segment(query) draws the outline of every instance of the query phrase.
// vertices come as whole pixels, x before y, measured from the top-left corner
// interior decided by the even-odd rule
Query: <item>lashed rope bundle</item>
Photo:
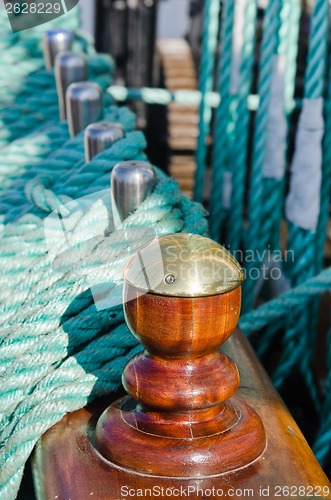
[[[35,112],[34,86],[44,89],[47,99],[38,99],[46,113],[47,106],[56,106],[54,84],[49,74],[42,70],[28,76],[27,72],[40,67],[40,47],[35,38],[17,34],[7,42],[12,62],[28,54],[30,58],[18,71],[19,83],[7,100],[12,101],[21,87],[22,95],[11,108],[0,113],[5,129],[4,144],[36,127],[37,131],[0,149],[0,180],[1,238],[0,242],[1,302],[0,375],[1,379],[0,408],[0,496],[6,500],[15,498],[27,459],[37,439],[68,412],[80,408],[97,396],[116,390],[120,383],[120,375],[126,362],[137,350],[136,342],[126,328],[121,307],[98,308],[91,290],[107,276],[108,286],[120,287],[120,272],[127,254],[127,247],[133,250],[152,232],[157,235],[179,231],[205,233],[207,229],[205,214],[202,208],[181,195],[175,182],[157,170],[157,184],[153,194],[109,237],[110,215],[102,198],[108,189],[111,169],[120,160],[145,159],[145,140],[142,134],[134,131],[134,118],[126,108],[106,108],[106,120],[121,122],[127,135],[87,165],[84,161],[82,135],[69,140],[67,125],[53,122],[38,129]],[[240,82],[234,117],[230,114],[229,78],[230,40],[234,1],[223,2],[222,35],[224,47],[220,60],[219,90],[222,95],[215,128],[221,136],[214,153],[215,184],[214,202],[220,204],[214,214],[215,238],[220,223],[215,214],[223,216],[222,175],[224,168],[231,170],[233,186],[227,231],[233,250],[242,242],[244,219],[244,198],[250,116],[247,100],[252,88],[256,18],[256,1],[246,0],[243,47],[241,57]],[[278,183],[262,180],[271,83],[271,55],[286,51],[288,40],[292,41],[285,77],[285,112],[290,115],[295,76],[293,69],[297,47],[292,47],[296,40],[300,10],[296,1],[279,0],[269,3],[265,14],[259,92],[260,100],[256,117],[251,182],[249,223],[246,245],[263,249],[273,238],[281,219],[284,200],[283,179]],[[314,238],[314,250],[318,249],[317,258],[305,263],[312,271],[304,276],[309,281],[296,280],[297,287],[242,317],[240,325],[247,334],[265,327],[264,346],[268,344],[279,329],[286,326],[288,314],[303,310],[315,298],[331,288],[331,274],[329,269],[312,278],[323,267],[321,262],[327,219],[330,173],[325,159],[318,238]],[[212,89],[218,25],[219,1],[205,1],[202,71],[200,89],[202,95],[196,195],[201,200],[212,114],[208,95]],[[308,91],[322,93],[325,59],[320,57],[325,51],[327,18],[326,1],[316,0],[311,36],[310,55],[306,78]],[[60,209],[69,225],[73,222],[78,237],[73,245],[58,255],[53,268],[47,254],[44,221],[51,213]],[[328,395],[321,408],[321,425],[315,448],[319,459],[325,459],[330,449],[330,399]],[[288,372],[298,360],[303,348],[307,351],[311,337],[306,336],[294,356],[284,354],[281,369]],[[110,63],[98,59],[95,73],[106,87]],[[88,210],[76,217],[75,207],[82,196],[91,196]],[[228,124],[234,118],[234,126],[230,156],[228,152]],[[329,373],[325,386],[325,395],[330,386],[331,362],[329,349],[328,358]],[[303,365],[307,371],[307,381],[311,380],[310,359],[306,357]],[[249,283],[250,291],[248,309],[252,306],[254,283]],[[326,158],[329,152],[328,126],[324,146]],[[290,26],[286,12],[291,12],[295,23]],[[80,257],[80,266],[76,263],[77,251]],[[3,87],[6,91],[8,84],[4,78]],[[169,101],[169,94],[160,97]]]
[[[7,108],[0,113],[0,147],[4,146],[10,142],[27,134],[33,130],[46,125],[50,125],[58,120],[58,99],[53,74],[53,84],[40,95],[38,94],[27,99],[21,104],[12,105],[9,109]],[[111,76],[113,69],[113,61],[109,55],[95,55],[89,56],[88,60],[89,80],[98,83],[104,90],[111,84]]]
[[[64,23],[62,18],[56,19],[47,24],[47,29],[44,25],[18,33],[12,33],[9,24],[7,15],[5,11],[1,9],[0,14],[1,46],[0,71],[0,109],[13,103],[23,90],[24,95],[32,95],[36,90],[36,79],[39,82],[39,71],[44,67],[44,63],[42,55],[42,34],[48,29],[63,28]],[[66,16],[65,21],[65,28],[73,30],[77,30],[79,23],[79,9],[75,8],[70,11]],[[80,47],[91,45],[89,38],[82,34],[77,33],[76,40]],[[43,79],[43,73],[40,78]]]
[[[247,105],[248,97],[251,91],[253,75],[254,54],[257,17],[257,6],[255,0],[250,0],[246,2],[244,31],[243,36],[243,45],[240,72],[240,84],[237,99],[236,119],[234,127],[234,136],[233,153],[231,156],[231,165],[229,165],[232,175],[232,185],[236,188],[231,191],[230,208],[227,219],[227,230],[229,249],[239,249],[242,242],[242,233],[244,214],[244,199],[246,172],[250,114]],[[214,185],[213,189],[218,189]]]
[[[218,70],[218,89],[221,96],[221,101],[216,113],[215,122],[214,137],[217,138],[213,151],[213,161],[212,169],[213,173],[212,184],[213,188],[211,194],[210,207],[210,233],[212,238],[219,236],[222,216],[223,204],[223,177],[225,164],[228,160],[230,152],[230,145],[229,128],[231,120],[230,108],[231,102],[230,90],[231,82],[231,65],[233,29],[235,6],[235,1],[231,0],[223,4],[223,15],[222,30],[220,42],[221,46],[221,51]]]
[[[82,269],[73,267],[53,270],[48,258],[44,232],[44,218],[53,211],[65,206],[73,199],[108,189],[111,169],[121,160],[144,159],[145,140],[141,132],[133,132],[134,122],[133,115],[125,108],[112,107],[105,110],[105,119],[120,122],[128,134],[90,163],[84,163],[82,134],[69,140],[66,124],[58,124],[16,141],[2,149],[2,179],[1,207],[3,215],[0,247],[2,332],[0,349],[2,388],[0,399],[1,416],[0,453],[1,471],[0,498],[15,498],[27,459],[38,437],[67,412],[82,407],[93,397],[115,389],[119,383],[125,357],[135,345],[124,324],[121,309],[96,311],[85,274],[91,268],[95,279],[100,278],[99,256],[106,248],[110,271],[109,280],[118,284],[121,269],[125,260],[121,254],[124,250],[123,231],[114,234],[111,240],[105,235],[109,222],[99,201],[92,203],[90,209],[76,223],[84,239],[97,224],[100,231],[96,250],[88,252]],[[203,233],[207,230],[203,209],[181,195],[175,182],[157,171],[158,181],[154,192],[131,217],[126,220],[122,229],[131,235],[128,243],[132,250],[140,245],[151,225],[156,235],[184,230]],[[97,69],[102,76],[105,68],[110,75],[109,64],[99,59]],[[73,256],[66,255],[71,264]],[[16,343],[17,333],[21,341]]]
[[[319,409],[319,401],[310,366],[313,350],[304,346],[311,346],[314,342],[317,320],[314,326],[310,319],[318,315],[318,307],[313,311],[311,303],[308,307],[300,310],[290,319],[283,343],[283,350],[280,364],[274,376],[275,385],[280,386],[291,371],[292,366],[300,360],[301,369],[317,409]],[[317,0],[315,4],[309,50],[305,84],[305,94],[306,100],[316,100],[323,97],[326,60],[329,6],[327,1]],[[315,274],[316,270],[316,232],[298,226],[289,221],[289,245],[295,252],[295,259],[290,270],[293,285],[303,282]],[[318,176],[318,162],[316,162],[316,170],[312,175]],[[328,208],[323,201],[325,211],[327,212]],[[325,229],[321,233],[321,238],[324,232],[324,242],[325,240]],[[318,146],[322,149],[322,140]],[[330,195],[326,193],[327,200]],[[321,185],[317,188],[321,189]],[[305,331],[305,335],[301,334]]]
[[[43,217],[56,207],[55,199],[69,201],[67,193],[83,195],[91,192],[91,180],[93,192],[108,187],[111,168],[122,159],[143,158],[144,139],[140,133],[133,132],[90,163],[78,170],[74,168],[61,172],[67,179],[59,197],[46,186],[42,189],[40,177],[38,191],[35,185],[27,186],[27,195],[31,202],[37,201],[38,215],[30,214],[7,226],[2,237],[1,268],[6,268],[5,261],[10,262],[11,270],[3,275],[4,282],[10,287],[10,276],[22,283],[22,290],[16,288],[18,300],[13,302],[13,295],[7,298],[9,309],[6,310],[6,299],[2,296],[3,310],[2,322],[1,369],[3,380],[1,403],[2,417],[2,429],[1,440],[4,446],[1,453],[2,487],[2,498],[13,498],[23,471],[24,464],[38,436],[67,412],[82,406],[92,397],[117,388],[124,359],[117,359],[133,346],[134,342],[129,337],[122,323],[123,319],[121,310],[96,312],[91,296],[86,291],[88,287],[83,277],[79,278],[74,270],[62,274],[51,269],[44,240]],[[175,182],[158,173],[158,183],[153,194],[124,224],[135,227],[133,242],[139,246],[145,227],[152,225],[157,234],[185,230],[202,233],[206,231],[206,221],[200,208],[181,195]],[[110,251],[109,260],[113,267],[113,276],[118,278],[123,261],[114,262]],[[98,202],[87,217],[93,225],[98,217]],[[79,364],[79,359],[90,362],[85,368],[87,375]],[[20,332],[19,346],[15,340],[18,328]],[[105,363],[106,375],[101,376],[100,370]],[[111,364],[111,374],[107,368],[115,356],[117,360]],[[51,200],[44,195],[48,192],[54,195]],[[85,341],[93,339],[94,343],[85,346]],[[60,391],[62,404],[57,403]],[[107,349],[100,347],[109,341]],[[51,388],[46,397],[45,392],[46,387]],[[68,406],[64,403],[66,390]],[[77,389],[81,384],[85,385],[85,389]],[[90,265],[94,264],[92,251]],[[40,405],[46,403],[42,413]],[[69,336],[68,324],[73,335]],[[105,236],[105,245],[110,245]],[[40,421],[36,427],[36,417]],[[16,314],[11,309],[13,304]]]
[[[197,201],[201,201],[203,194],[204,177],[206,165],[207,151],[208,150],[207,141],[211,128],[212,111],[210,106],[204,97],[209,92],[213,90],[213,78],[219,22],[220,3],[219,0],[207,0],[204,2],[203,23],[203,28],[202,49],[200,71],[200,77],[199,88],[202,95],[202,99],[200,105],[200,112],[199,133],[196,157],[196,161],[197,165],[195,181],[195,191],[194,196]]]
[[[260,248],[260,236],[262,212],[261,209],[263,193],[263,186],[262,179],[265,148],[267,136],[268,114],[268,109],[271,90],[273,57],[276,52],[279,41],[278,35],[280,23],[280,16],[283,0],[276,0],[268,3],[265,14],[264,21],[264,27],[261,51],[261,55],[259,79],[259,91],[260,101],[255,122],[254,139],[249,195],[248,226],[246,237],[245,248],[255,250]],[[248,279],[245,284],[244,289],[246,291],[243,305],[245,312],[253,307],[254,294],[254,289],[256,282],[252,279]],[[247,263],[248,272],[256,265],[254,261]]]
[[[220,101],[214,120],[212,155],[212,176],[211,230],[213,238],[220,240],[235,253],[239,249],[246,272],[246,282],[244,286],[244,311],[243,324],[250,333],[253,327],[247,328],[250,312],[256,303],[270,294],[278,294],[292,286],[300,289],[300,301],[295,289],[252,313],[252,318],[261,314],[266,320],[257,351],[264,353],[276,336],[285,333],[282,352],[275,369],[273,381],[280,387],[294,369],[299,370],[320,417],[321,426],[316,445],[319,459],[325,463],[331,448],[328,415],[331,409],[328,393],[329,375],[323,388],[318,390],[312,367],[320,300],[318,296],[328,290],[328,276],[322,273],[323,286],[317,287],[309,280],[322,271],[330,200],[330,73],[326,76],[327,56],[329,49],[329,2],[325,0],[312,1],[312,12],[304,13],[312,21],[302,26],[300,31],[309,29],[307,58],[304,79],[297,78],[304,71],[301,53],[296,68],[299,45],[302,2],[298,0],[267,1],[257,15],[257,1],[243,0],[245,12],[240,35],[244,40],[242,48],[239,91],[232,103],[229,94],[229,67],[234,64],[233,49],[230,36],[233,2],[224,0],[219,41],[220,47],[219,67],[222,71],[215,84]],[[207,168],[206,136],[202,126],[205,119],[204,106],[202,102],[197,158],[198,171],[196,193],[201,198],[203,177],[200,173]],[[304,98],[299,105],[305,128],[302,141],[300,119],[297,133],[294,106],[301,92],[301,82],[304,82]],[[225,203],[225,182],[224,171],[231,174],[230,210]],[[252,111],[250,94],[257,92],[256,107]],[[299,135],[292,160],[292,143],[295,132]],[[272,280],[272,270],[281,273],[279,283]],[[317,225],[307,228],[306,224],[312,217],[317,219]],[[291,314],[285,315],[284,303],[291,305]],[[261,278],[265,263],[268,271],[267,280]],[[327,345],[328,371],[331,348]],[[201,74],[205,75],[205,65],[202,57]],[[291,163],[297,165],[290,174],[288,167]],[[289,235],[284,230],[284,219],[287,224]],[[323,104],[326,87],[329,94]],[[207,94],[200,97],[206,101],[210,98]],[[319,160],[323,149],[322,167]],[[257,44],[261,33],[261,47]],[[226,46],[221,43],[226,38]]]

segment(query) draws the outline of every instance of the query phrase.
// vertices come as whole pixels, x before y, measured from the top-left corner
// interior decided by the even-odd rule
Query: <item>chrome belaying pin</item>
[[[60,118],[63,122],[67,119],[66,98],[66,91],[70,85],[76,82],[83,82],[87,80],[88,76],[87,61],[85,55],[82,53],[68,52],[64,52],[57,55],[55,59],[55,76],[59,102]]]
[[[85,144],[85,153],[86,163],[90,162],[93,158],[103,151],[109,147],[115,142],[125,136],[125,131],[120,123],[112,122],[101,121],[101,122],[92,123],[86,128],[84,140]]]
[[[74,137],[91,123],[102,119],[103,109],[102,89],[97,83],[89,82],[82,82],[78,83],[74,83],[69,86],[66,93],[66,102],[68,121],[70,136]]]
[[[135,211],[153,190],[156,182],[156,176],[153,168],[148,162],[135,160],[121,162],[113,168],[111,176],[111,189],[113,198],[119,218],[121,222],[127,218],[131,213]]]
[[[55,29],[46,32],[44,36],[43,44],[44,60],[46,69],[50,71],[54,66],[56,56],[60,53],[69,51],[71,50],[74,38],[74,35],[72,31],[63,29]]]

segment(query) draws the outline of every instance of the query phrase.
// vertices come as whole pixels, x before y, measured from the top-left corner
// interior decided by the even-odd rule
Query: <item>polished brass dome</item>
[[[229,252],[222,246],[208,238],[194,234],[177,233],[156,238],[144,244],[129,260],[124,269],[124,277],[126,282],[144,291],[162,295],[182,297],[195,297],[215,295],[229,292],[242,284],[244,278],[242,268]]]

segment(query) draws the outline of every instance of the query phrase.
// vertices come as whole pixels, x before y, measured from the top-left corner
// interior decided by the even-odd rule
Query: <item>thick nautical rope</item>
[[[230,145],[229,140],[230,104],[231,102],[230,94],[231,72],[232,47],[233,29],[235,6],[235,0],[227,0],[223,2],[222,15],[222,25],[220,43],[220,56],[218,64],[218,91],[221,97],[221,102],[216,112],[213,136],[212,171],[212,186],[210,204],[210,236],[215,240],[220,241],[220,236],[221,220],[223,209],[223,175],[226,162],[228,158]]]
[[[22,224],[11,224],[3,226],[3,231],[0,243],[0,264],[2,278],[7,280],[8,288],[1,291],[2,319],[7,318],[14,314],[25,298],[32,280],[38,281],[40,273],[36,272],[23,283],[20,277],[21,267],[30,268],[39,254],[36,248],[30,253],[30,242],[34,240],[39,241],[41,236],[37,233],[34,237],[34,226],[31,222],[29,215],[23,216],[33,211],[36,202],[45,211],[45,203],[56,203],[57,197],[49,191],[49,180],[56,177],[61,188],[61,181],[65,183],[75,169],[84,164],[82,160],[83,152],[82,135],[67,141],[62,147],[54,151],[47,160],[27,169],[25,173],[16,176],[12,176],[14,181],[9,188],[1,197],[1,205],[4,216],[3,225],[7,222],[21,220]],[[135,122],[133,114],[125,108],[110,107],[105,113],[107,120],[121,122],[125,130],[129,132],[134,128]],[[145,147],[145,143],[140,134],[135,133],[123,142],[127,154],[137,158],[138,151]],[[93,179],[96,175],[94,171],[88,178],[88,172],[79,172],[75,179],[75,185],[82,185],[81,191],[85,194],[85,189],[93,189]],[[14,257],[15,253],[16,236],[23,236],[27,230],[27,247],[22,243],[21,263],[18,267]],[[48,180],[47,186],[42,186],[40,176]],[[52,131],[55,135],[58,133],[56,128]],[[104,168],[109,168],[108,161]],[[9,266],[5,264],[7,257]],[[84,187],[84,180],[88,181]],[[100,171],[97,177],[101,177]],[[117,152],[117,157],[121,156]],[[16,293],[12,290],[16,289]]]
[[[258,92],[260,100],[254,126],[254,137],[252,163],[250,175],[249,195],[248,226],[245,244],[246,249],[253,250],[260,250],[260,244],[263,190],[262,177],[267,131],[270,93],[271,89],[273,57],[277,50],[279,39],[280,15],[283,3],[283,0],[270,0],[266,8],[263,26],[263,34],[261,52]],[[252,309],[254,300],[255,280],[248,278],[244,285],[244,295],[243,308],[244,312]],[[254,261],[245,263],[249,277],[252,268],[257,264]]]
[[[54,79],[53,80],[53,85],[48,89],[40,94],[38,93],[21,104],[14,105],[0,112],[0,148],[8,144],[8,143],[25,135],[34,130],[39,128],[47,123],[50,125],[58,120],[58,99]],[[106,55],[96,55],[88,57],[89,80],[96,82],[105,90],[111,84],[111,73],[113,69],[113,61],[111,57]]]
[[[211,107],[205,98],[206,94],[212,90],[213,86],[215,59],[215,55],[217,44],[219,21],[220,4],[219,0],[206,0],[204,3],[202,40],[202,48],[200,68],[200,76],[199,89],[202,95],[199,114],[200,118],[199,123],[199,131],[196,155],[196,163],[197,165],[195,179],[194,199],[198,202],[202,200],[204,184],[204,178],[206,166],[207,152],[207,140],[210,133],[211,125],[212,111]]]
[[[247,100],[251,91],[253,74],[254,59],[255,53],[254,49],[255,45],[257,6],[255,0],[247,0],[245,14],[244,37],[240,73],[240,82],[234,136],[234,141],[231,174],[232,172],[232,186],[235,186],[231,193],[230,209],[228,213],[227,222],[227,242],[231,250],[237,250],[242,242],[243,226],[243,213],[246,173],[247,155],[250,113],[247,106]]]
[[[279,297],[268,302],[256,309],[243,315],[240,320],[239,325],[246,335],[250,335],[255,332],[267,326],[272,323],[277,323],[278,328],[285,323],[288,315],[293,313],[296,309],[300,309],[308,304],[312,298],[321,295],[331,289],[331,268],[327,268],[318,275],[310,279],[285,293]]]
[[[7,262],[12,268],[0,276],[8,288],[15,282],[16,289],[13,311],[10,296],[2,297],[2,321],[1,370],[3,381],[1,399],[2,426],[1,439],[3,446],[0,453],[1,469],[1,498],[10,499],[15,498],[25,463],[37,439],[66,413],[81,407],[96,396],[115,390],[120,384],[120,374],[136,343],[124,324],[121,308],[97,312],[84,278],[71,270],[62,273],[51,269],[45,244],[43,222],[44,217],[61,203],[66,203],[74,196],[81,196],[109,187],[109,176],[112,166],[122,159],[144,158],[141,148],[146,145],[141,133],[133,132],[86,165],[77,156],[76,165],[64,165],[69,152],[64,149],[55,166],[54,160],[38,165],[43,175],[30,181],[25,190],[32,210],[16,222],[5,226],[0,245],[0,266],[5,272]],[[146,227],[153,226],[156,235],[183,230],[193,232],[206,233],[207,225],[203,210],[181,195],[175,182],[157,171],[158,181],[155,191],[124,224],[133,231],[131,243],[139,246]],[[103,217],[97,202],[80,222],[83,234]],[[123,260],[109,259],[113,279],[117,282]],[[123,244],[121,232],[117,239],[112,239],[115,255]],[[99,249],[103,242],[111,256],[111,246],[108,239],[104,237],[99,240]],[[123,126],[129,121],[121,107],[118,111],[117,122],[123,116]],[[80,144],[78,156],[82,157],[82,136],[68,142]],[[93,263],[93,251],[88,265],[93,266],[98,278],[98,259]]]
[[[24,187],[29,180],[44,171],[48,173],[51,163],[57,176],[60,174],[61,162],[59,159],[55,165],[49,161],[45,162],[44,167],[39,163],[36,168],[34,165],[47,156],[54,149],[53,156],[56,158],[63,157],[62,163],[67,164],[68,161],[72,160],[72,150],[73,146],[77,141],[69,141],[69,155],[61,152],[61,147],[69,138],[67,124],[63,123],[46,128],[36,134],[32,134],[22,139],[15,141],[0,151],[0,219],[2,223],[11,219],[17,218],[17,214],[22,210],[19,200],[25,200]],[[128,132],[133,129],[134,125],[133,115],[124,107],[119,113],[117,108],[112,107],[107,109],[105,118],[115,122],[119,117],[125,124],[125,128]],[[78,155],[82,155],[81,145],[81,141],[79,140],[80,149]]]
[[[309,45],[308,60],[305,78],[305,99],[317,99],[323,97],[324,93],[324,83],[329,22],[328,19],[329,6],[327,0],[316,0],[312,20],[312,24]],[[314,245],[316,234],[313,232],[304,230],[291,224],[289,228],[289,241],[291,248],[295,249],[296,255],[295,263],[291,271],[291,276],[294,283],[301,279],[304,279],[314,272],[312,265],[313,259],[307,258],[303,255],[306,251],[306,247],[302,247],[297,244],[297,240],[301,243],[302,239],[311,243],[308,248]]]
[[[284,103],[285,107],[284,112],[288,123],[290,123],[291,114],[295,107],[295,89],[299,34],[301,11],[301,0],[284,0],[283,8],[281,14],[281,26],[279,34],[280,40],[278,52],[280,56],[286,56],[286,64],[284,78]],[[279,250],[281,237],[280,232],[281,222],[284,216],[284,210],[286,181],[285,176],[281,179],[269,179],[265,178],[263,181],[263,215],[261,235],[263,239],[261,246],[265,248],[269,245],[271,249]],[[288,151],[284,162],[286,167]]]
[[[73,139],[69,139],[67,124],[63,123],[45,130],[43,134],[32,135],[13,143],[0,151],[0,163],[7,161],[4,170],[0,170],[0,177],[2,188],[0,192],[0,211],[4,223],[11,220],[15,220],[31,207],[27,202],[25,191],[28,182],[42,175],[48,178],[55,176],[61,185],[70,174],[76,163],[81,161],[83,153],[83,147],[81,136]],[[135,124],[134,115],[125,107],[112,106],[105,109],[105,119],[122,123],[125,130],[130,133],[134,128]],[[46,161],[38,161],[46,157],[51,150],[53,152]],[[23,156],[18,156],[17,150],[22,150]],[[24,158],[25,152],[29,152],[29,157]],[[80,183],[79,176],[76,182]]]
[[[311,326],[312,304],[292,317],[284,336],[282,354],[276,371],[273,378],[276,386],[280,386],[286,378],[294,365],[299,363],[303,375],[316,407],[319,408],[319,400],[310,365],[316,328],[316,324]],[[324,81],[326,62],[326,55],[329,23],[328,18],[329,5],[327,0],[316,0],[313,14],[308,56],[308,60],[305,79],[305,99],[314,99],[323,97],[324,89]],[[306,230],[289,223],[289,236],[288,245],[296,254],[290,270],[292,284],[295,285],[309,278],[315,274],[316,264],[316,232]]]
[[[300,0],[285,0],[282,14],[283,27],[285,23],[285,28],[280,28],[288,32],[282,35],[280,32],[281,42],[280,50],[282,53],[286,50],[286,60],[287,62],[285,72],[285,100],[286,114],[289,115],[293,110],[295,105],[294,101],[297,67],[297,60],[299,45],[300,17],[301,17],[301,4]]]
[[[329,328],[326,340],[326,343],[329,347],[327,353],[326,365],[327,369],[327,374],[324,386],[325,399],[321,411],[320,418],[321,424],[313,446],[313,450],[317,458],[321,464],[326,464],[330,455],[331,447],[331,351],[330,347],[331,343],[331,328]]]
[[[278,53],[280,57],[286,57],[286,64],[284,78],[284,114],[288,121],[293,108],[297,60],[299,28],[300,21],[301,5],[300,0],[284,0],[283,7],[281,13],[281,26],[279,32],[279,42]],[[261,235],[261,247],[266,249],[269,244],[270,248],[278,250],[280,246],[280,226],[283,215],[285,196],[285,175],[282,179],[263,178],[263,211]],[[284,165],[286,162],[286,158],[284,158]]]
[[[35,95],[40,92],[49,90],[55,87],[54,75],[53,71],[49,71],[41,68],[26,75],[24,81],[18,83],[19,94],[15,98],[15,102],[12,103],[3,110],[1,110],[0,115],[1,119],[4,119],[4,114],[16,111],[18,114],[17,119],[20,115],[20,110],[19,106],[25,105],[27,100],[33,97],[39,97]],[[84,52],[96,56],[92,53],[93,46],[87,37],[86,41],[76,30],[75,34],[73,51]],[[1,88],[2,96],[7,90],[7,86],[11,84],[11,88],[16,85],[15,80],[7,85],[3,82]],[[91,63],[92,67],[90,70],[94,71],[95,64],[92,59]]]
[[[60,149],[63,144],[69,137],[67,124],[63,124],[48,128],[36,134],[32,134],[23,139],[15,141],[7,147],[0,150],[0,236],[5,223],[9,221],[11,217],[15,218],[15,214],[9,215],[8,211],[15,206],[15,200],[20,199],[20,191],[14,185],[18,179],[25,180],[31,176],[35,175],[33,166],[49,156],[52,151]]]
[[[29,29],[22,32],[13,34],[10,29],[8,18],[6,13],[1,12],[2,39],[3,47],[0,57],[0,81],[1,85],[0,100],[0,108],[15,101],[23,86],[26,78],[30,73],[41,69],[44,65],[42,54],[42,35],[46,30],[58,27],[76,30],[79,24],[79,9],[75,8],[70,11],[64,18],[54,20],[48,23],[37,28]],[[87,40],[89,39],[81,35],[78,38]]]
[[[42,218],[47,213],[57,209],[70,201],[68,193],[77,192],[77,184],[81,195],[85,196],[91,192],[98,192],[98,184],[102,191],[109,182],[109,171],[118,161],[128,159],[145,159],[141,152],[145,146],[145,141],[141,133],[131,133],[107,154],[107,161],[97,160],[86,165],[81,161],[82,145],[78,143],[68,143],[57,158],[50,158],[50,167],[49,174],[29,181],[25,190],[30,203],[24,205],[20,199],[17,204],[22,204],[21,208],[22,218],[18,219],[17,208],[13,210],[18,222],[5,228],[5,231],[0,241],[0,261],[3,283],[6,283],[6,289],[1,290],[1,303],[2,321],[6,321],[15,314],[27,298],[33,296],[33,285],[38,286],[45,269],[38,263],[38,273],[28,274],[23,281],[21,273],[22,269],[29,269],[36,263],[44,251],[31,246],[31,242],[42,239],[42,231],[40,227],[31,226],[30,221],[34,221],[36,216]],[[70,176],[64,186],[65,195],[61,194],[57,195],[51,188],[50,182],[53,167],[61,167],[63,172],[58,168],[60,176]],[[22,254],[19,267],[16,260],[5,264],[7,258],[12,254],[19,243],[21,243]],[[93,175],[97,182],[97,186],[91,186],[91,179]],[[33,212],[33,207],[38,207],[39,210]],[[61,161],[65,154],[66,162]],[[30,218],[31,211],[35,214]],[[26,244],[21,240],[26,238]],[[76,140],[81,143],[81,138]]]

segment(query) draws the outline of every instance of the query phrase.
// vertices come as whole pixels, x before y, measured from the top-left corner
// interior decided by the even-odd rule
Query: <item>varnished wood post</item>
[[[116,402],[106,410],[99,420],[96,430],[97,450],[110,461],[126,469],[157,476],[180,477],[208,477],[231,471],[248,465],[259,457],[265,448],[265,435],[262,422],[253,409],[233,397],[239,386],[239,373],[236,365],[218,349],[232,334],[238,322],[241,300],[241,270],[226,250],[210,240],[197,235],[177,234],[160,238],[142,248],[130,261],[125,272],[124,297],[126,320],[132,332],[145,347],[146,352],[130,361],[123,374],[123,385],[133,399],[125,398]],[[147,276],[152,270],[152,279],[158,275],[154,284]]]
[[[191,235],[176,235],[162,238],[144,246],[133,258],[126,269],[124,297],[126,320],[131,330],[145,347],[146,351],[129,362],[124,372],[123,383],[129,395],[108,406],[102,402],[67,416],[41,439],[36,448],[33,469],[38,500],[84,500],[88,498],[103,500],[185,497],[195,500],[208,497],[219,498],[318,498],[331,499],[331,486],[299,430],[243,336],[237,331],[231,336],[239,315],[241,295],[241,269],[229,254],[210,240]],[[241,370],[241,386],[234,398],[239,382],[237,367],[230,358],[235,360]],[[221,353],[218,347],[225,342]],[[178,255],[184,266],[179,266]]]

